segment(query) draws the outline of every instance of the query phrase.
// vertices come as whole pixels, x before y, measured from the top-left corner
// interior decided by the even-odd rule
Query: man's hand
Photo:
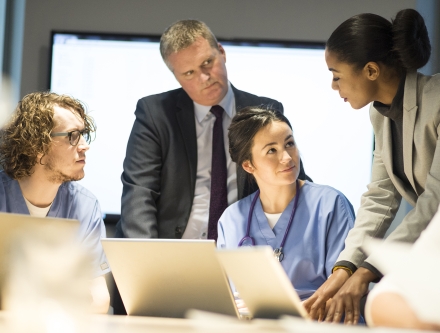
[[[333,297],[349,278],[348,272],[343,269],[338,269],[329,277],[327,281],[323,283],[319,289],[308,299],[303,303],[304,306],[309,313],[311,318],[322,322],[325,318],[326,310],[326,303],[329,299]]]
[[[326,314],[325,320],[329,322],[339,323],[345,312],[344,324],[357,324],[360,316],[360,299],[367,293],[369,284],[372,281],[378,277],[369,270],[361,267],[347,280],[339,291],[335,294]]]

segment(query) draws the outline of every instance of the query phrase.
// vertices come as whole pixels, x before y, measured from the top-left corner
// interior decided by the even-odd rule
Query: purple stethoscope
[[[294,204],[290,217],[289,222],[287,227],[282,241],[279,247],[274,250],[274,255],[276,259],[280,262],[283,260],[284,256],[283,249],[287,236],[292,224],[297,208],[300,191],[299,185],[299,181],[296,179],[296,192]],[[250,241],[251,244],[248,246],[255,246],[255,241],[250,235],[250,228],[252,219],[252,215],[254,210],[255,205],[260,193],[260,190],[258,190],[255,195],[251,204],[248,217],[246,235],[242,238],[238,244],[238,248],[239,247],[243,246],[243,242]]]

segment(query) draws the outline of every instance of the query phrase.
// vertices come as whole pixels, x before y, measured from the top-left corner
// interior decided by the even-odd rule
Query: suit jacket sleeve
[[[155,126],[154,120],[148,109],[149,107],[145,98],[138,101],[135,113],[136,118],[131,132],[127,146],[126,157],[124,161],[124,170],[121,177],[123,188],[120,226],[125,237],[132,238],[157,238],[158,234],[156,201],[160,193],[160,177],[162,166],[161,155],[161,149],[158,132]]]
[[[354,269],[362,264],[366,257],[361,249],[363,241],[366,237],[378,237],[382,238],[385,234],[393,220],[401,201],[401,196],[395,187],[390,178],[381,157],[381,140],[380,135],[376,135],[375,140],[375,150],[373,156],[372,175],[372,179],[370,183],[367,187],[367,191],[361,196],[361,205],[358,211],[354,227],[348,234],[345,244],[345,248],[338,258],[336,265],[343,264],[347,262],[354,264],[355,267],[349,267]]]
[[[398,227],[387,237],[386,241],[397,241],[414,243],[423,231],[427,227],[437,210],[440,202],[440,140],[437,140],[434,156],[431,167],[427,176],[424,191],[418,198],[415,206],[406,216]],[[374,267],[376,258],[371,256],[366,259],[366,262]],[[437,123],[437,136],[440,136],[440,127]]]
[[[400,241],[414,243],[429,223],[437,210],[440,202],[440,143],[439,139],[440,129],[440,101],[438,97],[438,91],[439,77],[427,82],[426,76],[423,80],[419,80],[418,94],[419,116],[416,122],[417,126],[414,133],[413,147],[418,150],[418,154],[412,161],[412,166],[421,165],[420,162],[432,161],[430,166],[426,168],[426,173],[421,173],[420,169],[413,168],[413,174],[418,176],[418,180],[423,187],[415,203],[414,209],[408,213],[401,223],[388,237],[386,241]],[[362,197],[361,205],[356,219],[355,226],[349,234],[346,241],[346,249],[341,253],[337,264],[344,262],[350,262],[357,267],[361,265],[379,274],[375,267],[375,257],[371,256],[366,259],[361,250],[363,240],[367,236],[383,238],[395,216],[401,200],[401,195],[397,190],[390,178],[381,157],[382,149],[382,133],[377,133],[381,128],[375,120],[378,114],[372,107],[370,113],[376,136],[376,144],[373,162],[372,181],[368,186],[368,190]]]

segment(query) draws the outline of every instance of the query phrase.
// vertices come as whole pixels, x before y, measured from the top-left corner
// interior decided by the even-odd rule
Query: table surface
[[[80,324],[72,325],[68,330],[66,321],[54,321],[45,325],[37,325],[28,318],[15,317],[10,313],[0,311],[0,333],[37,333],[48,332],[85,333],[89,332],[98,333],[136,333],[157,332],[161,333],[188,332],[197,332],[258,333],[263,332],[272,333],[334,333],[339,332],[370,333],[408,333],[408,330],[388,329],[377,328],[373,329],[362,326],[346,326],[338,324],[330,324],[313,322],[293,317],[285,317],[279,320],[268,320],[258,319],[241,321],[232,317],[197,311],[189,313],[189,319],[125,316],[101,315],[91,315],[83,319]]]

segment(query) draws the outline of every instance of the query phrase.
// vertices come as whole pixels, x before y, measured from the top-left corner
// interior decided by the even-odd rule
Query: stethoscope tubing
[[[246,240],[250,240],[252,246],[255,246],[255,241],[250,235],[250,228],[252,220],[253,211],[257,200],[260,194],[260,190],[258,189],[251,203],[249,211],[246,231],[246,235],[242,238],[238,244],[238,247],[241,247]],[[300,181],[296,180],[296,192],[294,204],[289,220],[288,226],[286,228],[284,236],[279,248],[275,249],[275,250],[279,249],[282,254],[282,249],[283,249],[290,229],[297,209],[300,192],[299,182]]]

